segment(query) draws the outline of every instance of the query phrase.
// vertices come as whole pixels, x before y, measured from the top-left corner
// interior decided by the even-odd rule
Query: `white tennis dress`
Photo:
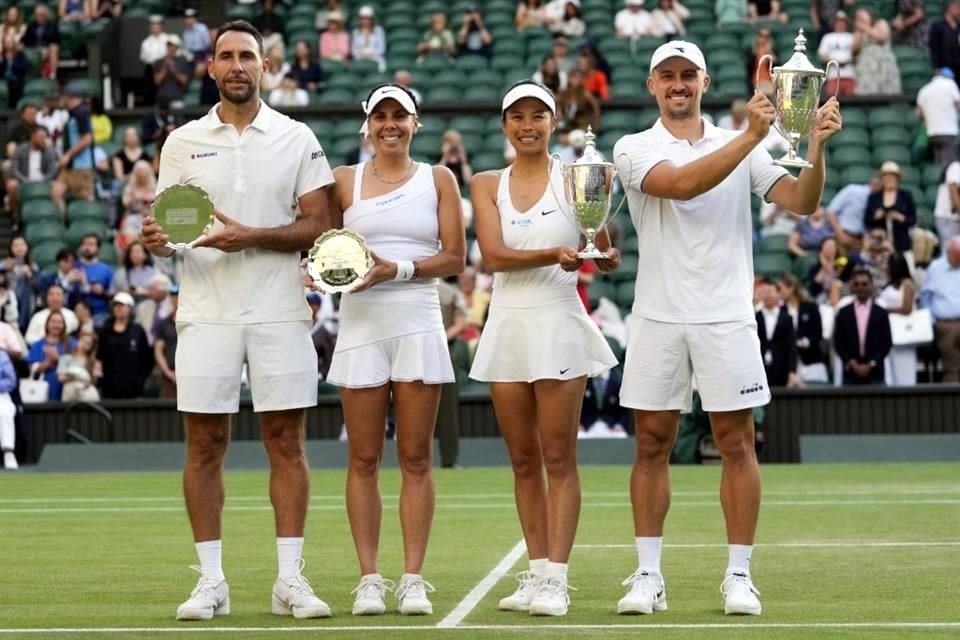
[[[455,380],[442,321],[437,279],[382,282],[365,291],[343,294],[340,307],[340,328],[328,378],[332,384],[349,388],[362,388],[379,386],[391,380],[400,382],[419,381],[429,384],[449,383]],[[372,251],[385,260],[421,261],[436,255],[439,249],[438,199],[431,165],[419,163],[414,175],[407,183],[387,194],[361,200],[361,186],[365,162],[356,166],[352,204],[344,213],[344,226],[361,234]]]
[[[595,376],[615,366],[617,359],[596,325],[587,314],[576,291],[577,272],[564,272],[558,264],[525,270],[496,273],[487,322],[484,326],[470,374],[472,379],[495,382],[530,382],[542,379],[571,379],[583,376]],[[510,168],[501,171],[496,199],[504,245],[517,250],[535,250],[561,246],[578,247],[580,234],[554,194],[564,192],[558,166],[551,168],[550,182],[540,200],[524,213],[514,208],[509,191]]]

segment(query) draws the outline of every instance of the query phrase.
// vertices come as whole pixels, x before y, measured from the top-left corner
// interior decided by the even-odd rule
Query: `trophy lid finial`
[[[798,36],[795,39],[795,52],[800,52],[802,53],[806,51],[806,46],[807,40],[804,34],[803,28],[799,28]]]
[[[595,163],[602,162],[602,159],[596,149],[596,136],[592,131],[592,126],[588,125],[584,138],[584,151],[579,161],[583,163]]]

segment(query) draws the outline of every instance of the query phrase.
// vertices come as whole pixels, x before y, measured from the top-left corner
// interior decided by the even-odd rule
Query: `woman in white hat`
[[[375,261],[360,287],[342,297],[340,309],[340,330],[327,381],[339,387],[350,451],[345,501],[361,570],[353,611],[354,615],[384,614],[386,591],[394,585],[380,574],[377,562],[382,509],[378,480],[389,402],[393,396],[396,425],[396,442],[402,481],[399,503],[405,568],[396,590],[400,614],[431,614],[433,608],[426,594],[434,588],[420,577],[433,517],[435,496],[431,461],[434,430],[442,385],[455,381],[441,314],[437,279],[457,274],[464,268],[465,248],[461,199],[455,178],[447,168],[415,162],[410,156],[410,142],[418,127],[417,102],[407,89],[393,84],[376,87],[363,104],[366,118],[362,132],[369,136],[375,150],[373,160],[335,169],[335,203],[342,212],[342,225],[363,235]]]
[[[568,213],[569,205],[557,199],[562,192],[561,167],[548,156],[550,137],[557,124],[555,97],[546,87],[530,80],[514,84],[502,101],[502,130],[517,152],[516,161],[507,170],[482,172],[471,181],[471,199],[474,207],[477,235],[484,262],[496,274],[489,314],[469,376],[489,383],[499,426],[505,438],[513,466],[517,507],[530,559],[530,570],[520,574],[518,591],[500,601],[500,609],[527,611],[534,615],[564,615],[568,607],[567,564],[579,518],[580,488],[576,460],[576,443],[586,380],[615,366],[618,362],[596,325],[589,318],[576,292],[580,233]],[[607,248],[610,242],[604,230],[596,240],[609,257],[596,261],[600,271],[609,271],[619,264],[619,251]]]

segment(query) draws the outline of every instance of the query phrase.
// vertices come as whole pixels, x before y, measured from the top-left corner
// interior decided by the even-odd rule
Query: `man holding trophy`
[[[184,264],[178,313],[177,386],[179,410],[185,413],[187,452],[184,474],[184,493],[200,563],[200,582],[177,611],[178,620],[206,619],[230,613],[229,591],[221,566],[221,516],[224,500],[222,464],[230,436],[230,415],[238,410],[242,365],[248,365],[255,411],[260,413],[263,438],[271,466],[270,493],[275,513],[279,573],[272,592],[272,613],[300,618],[327,617],[331,611],[301,575],[303,538],[309,490],[309,476],[303,448],[305,408],[317,404],[317,360],[310,336],[310,312],[305,300],[298,255],[331,226],[327,188],[334,180],[324,152],[308,128],[269,108],[259,97],[260,79],[266,67],[261,34],[245,21],[232,21],[220,27],[207,70],[218,85],[221,101],[202,118],[173,131],[162,150],[157,200],[143,227],[144,243],[154,255],[168,256],[181,248]],[[296,217],[291,205],[297,201],[302,215]]]
[[[690,409],[694,375],[724,465],[720,491],[729,545],[729,562],[721,588],[725,614],[761,614],[761,605],[750,575],[750,560],[759,511],[761,488],[755,449],[752,408],[770,402],[752,306],[753,273],[750,192],[805,216],[818,208],[824,182],[826,141],[842,128],[839,106],[834,97],[818,108],[824,72],[802,64],[802,43],[798,40],[797,52],[788,64],[774,70],[775,104],[762,94],[755,95],[748,104],[749,128],[742,132],[720,130],[701,117],[700,101],[711,82],[703,55],[696,45],[678,40],[664,44],[652,56],[647,87],[658,103],[661,118],[648,130],[623,137],[614,148],[615,161],[623,179],[640,244],[635,303],[630,321],[621,405],[635,409],[637,453],[630,483],[639,569],[623,582],[629,592],[618,602],[618,613],[635,614],[666,610],[665,586],[660,568],[663,528],[670,501],[668,459],[678,431],[679,412]],[[808,161],[797,179],[776,164],[761,144],[773,123],[792,140],[809,133]]]

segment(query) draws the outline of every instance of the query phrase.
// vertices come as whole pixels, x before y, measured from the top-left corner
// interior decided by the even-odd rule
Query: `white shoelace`
[[[212,599],[216,600],[216,595],[215,591],[221,580],[207,577],[203,575],[201,566],[196,565],[190,565],[189,568],[197,572],[200,576],[198,583],[191,593],[190,598],[192,599],[200,595],[209,595]]]
[[[301,574],[305,566],[305,562],[302,557],[297,559],[297,573],[291,580],[284,579],[283,581],[288,587],[291,593],[303,597],[317,598],[308,579]]]
[[[658,580],[657,576],[645,570],[639,569],[623,581],[620,585],[629,587],[631,592],[635,590],[640,590],[645,596],[655,600],[662,589],[662,579]]]
[[[516,574],[515,578],[519,584],[515,594],[519,595],[526,596],[529,591],[535,593],[538,588],[539,588],[542,577],[530,571],[523,571]]]
[[[393,591],[395,587],[395,583],[391,580],[377,576],[367,576],[362,578],[359,584],[355,589],[351,591],[351,594],[355,594],[357,599],[364,598],[371,598],[384,599],[388,591]]]
[[[721,585],[720,590],[725,597],[731,589],[741,585],[757,596],[761,595],[760,593],[753,584],[752,581],[748,575],[741,573],[731,573],[725,577]]]
[[[412,597],[416,599],[422,598],[426,598],[426,593],[431,593],[436,590],[432,585],[421,578],[411,578],[402,580],[396,590],[396,595],[397,599],[402,601],[407,597]]]
[[[536,595],[539,596],[543,594],[547,597],[563,597],[568,605],[569,603],[569,595],[568,591],[576,591],[577,589],[569,585],[565,579],[551,576],[543,578]]]

